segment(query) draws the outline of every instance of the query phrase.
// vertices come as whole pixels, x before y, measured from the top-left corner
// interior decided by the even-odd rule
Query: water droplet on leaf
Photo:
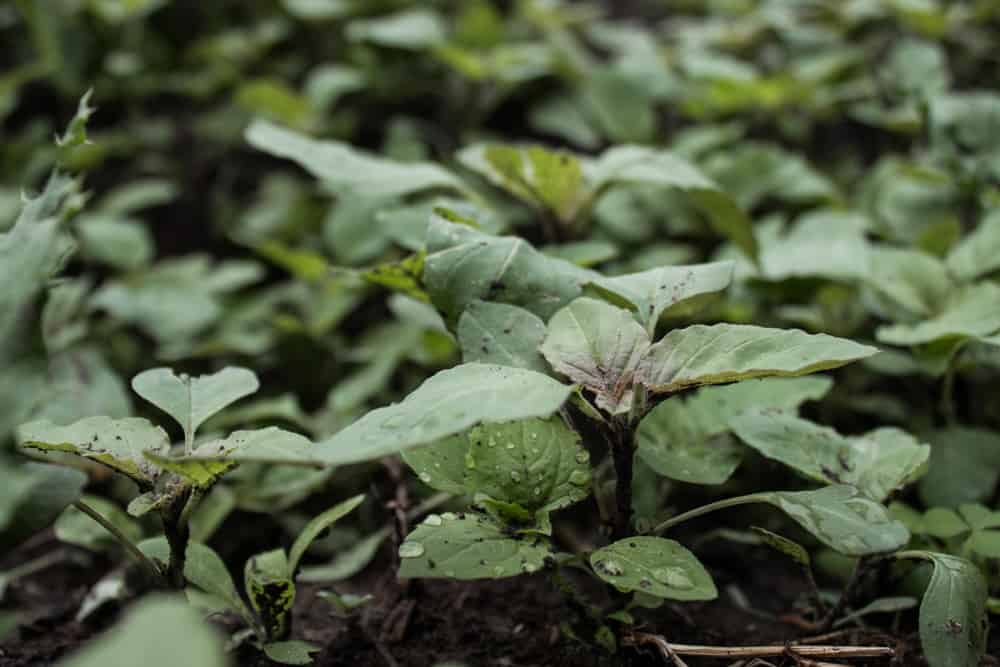
[[[434,514],[429,514],[425,519],[423,523],[430,526],[440,526],[442,523],[442,519],[440,515]]]
[[[424,554],[425,550],[424,546],[417,542],[405,541],[399,546],[398,553],[401,558],[416,558],[421,556]]]

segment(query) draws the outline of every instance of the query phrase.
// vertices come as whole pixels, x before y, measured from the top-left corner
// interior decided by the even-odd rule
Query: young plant
[[[399,547],[401,577],[501,578],[548,569],[559,579],[559,567],[579,566],[646,606],[654,599],[703,600],[718,594],[710,574],[684,545],[659,535],[687,520],[733,506],[759,502],[777,507],[826,546],[851,557],[887,554],[907,544],[909,533],[881,504],[887,495],[921,475],[929,449],[901,431],[887,428],[857,439],[844,438],[782,412],[824,391],[827,384],[791,378],[833,368],[874,355],[877,349],[824,334],[732,324],[695,325],[656,335],[662,314],[727,287],[733,271],[731,262],[669,267],[610,278],[540,254],[522,240],[488,236],[454,214],[444,213],[431,220],[423,279],[430,298],[456,329],[466,363],[434,376],[399,404],[376,410],[316,447],[316,456],[328,463],[357,461],[399,451],[424,484],[472,499],[470,511],[428,516]],[[633,469],[637,453],[661,475],[697,484],[723,484],[738,467],[742,452],[734,442],[715,452],[705,442],[712,434],[735,429],[749,444],[818,481],[821,487],[803,491],[766,491],[724,499],[661,521],[645,534],[638,534],[633,517]],[[574,553],[559,552],[553,540],[552,513],[586,498],[596,491],[599,508],[610,505],[607,545]],[[667,441],[679,412],[705,436]],[[602,497],[602,459],[611,462],[615,477],[610,503]],[[703,386],[689,401],[679,397]],[[599,453],[594,467],[590,452]]]
[[[286,664],[306,664],[312,661],[310,654],[319,648],[303,641],[291,640],[292,620],[291,612],[296,596],[295,580],[302,558],[313,542],[327,529],[356,508],[365,499],[362,494],[338,504],[312,519],[302,530],[288,551],[277,549],[258,554],[247,560],[244,570],[244,590],[250,606],[245,603],[221,558],[208,546],[194,542],[188,543],[184,576],[195,589],[188,588],[188,595],[194,603],[213,612],[236,612],[248,628],[232,637],[234,647],[251,636],[255,645],[272,660]],[[173,548],[164,537],[142,542],[140,547],[145,553],[159,560],[165,559]]]
[[[190,535],[189,519],[202,498],[225,473],[243,462],[297,463],[313,444],[303,436],[273,427],[248,431],[235,431],[227,436],[196,443],[196,431],[203,422],[236,401],[255,392],[260,385],[254,373],[244,368],[227,368],[213,374],[197,377],[178,375],[165,367],[139,373],[131,383],[136,393],[174,418],[181,426],[184,436],[181,452],[175,453],[166,431],[143,418],[114,419],[102,416],[88,417],[65,427],[43,420],[22,425],[17,434],[22,447],[49,452],[66,452],[98,462],[134,481],[140,493],[128,506],[128,513],[136,518],[155,510],[159,514],[169,550],[164,562],[150,565],[170,586],[178,589],[184,586],[185,562]],[[111,524],[104,522],[104,526],[134,554],[140,553],[134,544]],[[90,515],[97,521],[101,517],[96,512]]]

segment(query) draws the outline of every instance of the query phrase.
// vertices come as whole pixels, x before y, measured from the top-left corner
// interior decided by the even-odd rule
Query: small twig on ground
[[[680,644],[668,642],[662,636],[645,633],[634,633],[626,638],[626,642],[634,645],[653,644],[662,651],[666,650],[675,655],[686,655],[706,657],[725,657],[744,658],[792,656],[798,659],[827,658],[893,657],[895,653],[894,648],[883,646],[843,646],[796,644],[732,647],[726,647]]]

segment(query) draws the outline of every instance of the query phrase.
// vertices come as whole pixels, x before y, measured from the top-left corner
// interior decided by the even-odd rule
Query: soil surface
[[[426,580],[399,582],[394,575],[389,547],[360,576],[333,586],[338,592],[373,593],[376,598],[348,622],[331,615],[331,605],[316,594],[329,586],[301,585],[294,613],[294,636],[323,647],[315,657],[316,667],[424,667],[449,662],[475,667],[622,666],[637,667],[670,664],[649,648],[624,647],[616,656],[567,636],[561,625],[582,636],[595,628],[554,587],[545,573],[498,581],[468,582]],[[792,565],[762,548],[715,544],[705,553],[700,552],[716,580],[721,596],[710,603],[671,604],[638,613],[638,631],[660,634],[672,642],[718,646],[780,644],[816,636],[792,622],[808,592],[805,582]],[[80,623],[73,619],[85,594],[112,565],[107,559],[93,558],[89,563],[72,560],[13,583],[4,604],[24,611],[20,628],[0,643],[0,667],[49,665],[113,624],[121,610],[109,608]],[[892,627],[916,628],[915,612],[896,619],[883,617],[886,627],[853,628],[833,635],[821,643],[840,645],[881,645],[895,648],[896,658],[843,661],[857,667],[922,665],[917,637],[894,634]],[[54,548],[61,548],[52,536],[45,536],[3,559],[4,568]],[[241,649],[235,664],[251,667],[273,665],[251,647]],[[740,664],[734,659],[683,658],[690,667]],[[784,655],[754,667],[809,665]],[[607,592],[591,584],[586,593],[598,604]],[[219,619],[223,629],[236,629],[231,619]],[[1000,648],[994,636],[992,654]]]

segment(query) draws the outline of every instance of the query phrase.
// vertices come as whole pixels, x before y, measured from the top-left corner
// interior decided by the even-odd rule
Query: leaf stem
[[[127,537],[92,507],[82,500],[77,500],[72,504],[75,508],[88,516],[100,525],[107,531],[139,562],[147,568],[159,579],[164,579],[164,574],[160,568],[141,551],[135,543]]]
[[[612,425],[609,441],[613,456],[616,478],[615,494],[616,498],[616,511],[613,530],[613,539],[618,540],[627,537],[632,533],[631,521],[632,507],[632,487],[635,455],[634,438],[635,433],[630,424],[624,424],[615,420]]]
[[[660,534],[681,523],[700,516],[719,510],[741,505],[764,502],[768,494],[764,493],[756,493],[720,500],[682,513],[664,521],[652,529],[651,533]]]

